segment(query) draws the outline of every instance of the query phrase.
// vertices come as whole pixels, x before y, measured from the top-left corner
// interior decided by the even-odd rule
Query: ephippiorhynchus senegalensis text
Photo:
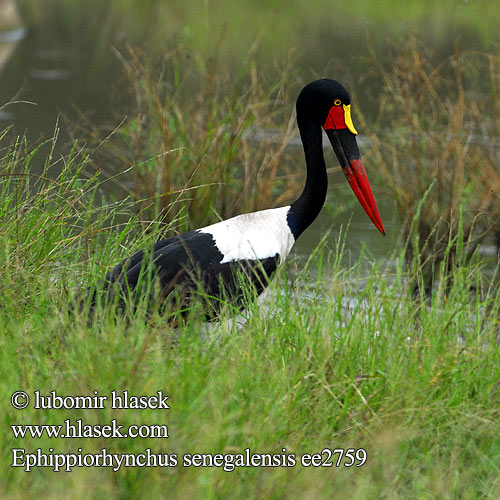
[[[322,127],[326,133],[350,186],[369,217],[380,232],[386,234],[363,166],[355,137],[357,133],[352,121],[350,95],[340,83],[330,79],[321,79],[304,86],[296,101],[297,121],[304,150],[307,172],[305,187],[297,200],[288,206],[245,214],[199,229],[158,241],[150,251],[140,251],[118,265],[106,275],[106,288],[118,288],[123,304],[128,300],[137,301],[141,293],[139,283],[147,274],[150,283],[148,297],[159,307],[189,308],[193,295],[207,297],[208,317],[212,317],[220,308],[220,302],[227,300],[240,308],[243,295],[240,285],[242,277],[252,283],[257,293],[262,292],[280,262],[285,259],[296,240],[315,219],[324,205],[327,191],[327,175],[322,146]]]

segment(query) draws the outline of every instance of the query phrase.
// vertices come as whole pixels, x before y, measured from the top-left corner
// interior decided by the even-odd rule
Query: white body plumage
[[[260,260],[279,255],[281,263],[290,251],[295,241],[287,221],[287,216],[290,206],[269,209],[237,216],[206,227],[198,230],[199,232],[209,234],[213,237],[217,248],[223,256],[220,264],[242,260]]]

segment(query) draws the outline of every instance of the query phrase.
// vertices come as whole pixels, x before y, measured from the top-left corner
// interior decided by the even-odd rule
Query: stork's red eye
[[[341,101],[340,99],[336,99],[334,102],[335,107],[336,106],[340,106],[341,105]]]

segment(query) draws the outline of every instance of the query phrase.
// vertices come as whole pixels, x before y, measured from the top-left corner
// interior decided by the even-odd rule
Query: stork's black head
[[[346,89],[337,81],[325,78],[311,82],[303,88],[297,99],[297,119],[303,140],[304,134],[313,133],[321,127],[325,130],[340,164],[353,191],[367,214],[380,232],[385,234],[381,218],[372,193],[360,155],[356,140],[357,132],[353,124],[351,116],[351,98]]]
[[[314,81],[305,86],[300,93],[297,100],[297,114],[300,116],[306,116],[317,124],[324,127],[326,130],[334,128],[338,130],[347,128],[352,134],[357,134],[352,122],[351,115],[351,99],[347,90],[337,81],[326,78]]]

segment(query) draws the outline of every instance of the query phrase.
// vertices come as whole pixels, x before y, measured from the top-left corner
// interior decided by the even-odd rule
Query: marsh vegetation
[[[382,2],[337,7],[352,22],[366,15],[378,26],[404,17],[406,24],[394,23],[392,43],[369,28],[353,41],[341,28],[331,31],[330,7],[321,1],[306,9],[300,1],[288,3],[289,16],[271,16],[258,34],[261,4],[251,10],[226,5],[227,31],[214,21],[220,9],[176,3],[176,17],[165,2],[60,2],[23,1],[23,16],[35,27],[59,17],[59,31],[40,31],[46,43],[60,36],[88,48],[87,62],[95,68],[109,68],[107,50],[122,75],[118,92],[99,113],[68,112],[41,138],[20,134],[17,121],[0,135],[0,361],[5,411],[2,415],[0,496],[8,498],[124,497],[213,498],[337,498],[344,491],[352,498],[498,498],[500,470],[500,384],[498,248],[500,244],[500,170],[498,159],[500,69],[493,26],[497,7],[456,6],[453,19],[445,14],[452,1],[425,16],[426,1],[400,11]],[[378,198],[389,199],[382,218],[393,216],[394,241],[375,256],[371,239],[363,246],[356,231],[365,221],[356,216],[350,224],[337,169],[332,167],[328,218],[343,222],[342,228],[316,224],[306,252],[298,250],[273,281],[264,301],[257,303],[248,290],[247,307],[235,322],[229,307],[212,326],[196,319],[174,332],[161,316],[138,309],[125,318],[102,306],[91,320],[74,306],[88,286],[98,286],[104,272],[125,257],[165,236],[244,212],[289,203],[303,183],[302,152],[297,146],[293,104],[298,87],[326,71],[352,88],[355,120],[365,137],[361,149]],[[82,452],[144,453],[240,453],[247,448],[256,453],[319,453],[325,448],[364,448],[369,458],[363,467],[246,467],[227,472],[218,467],[124,468],[75,468],[70,474],[39,467],[28,473],[12,466],[12,448]],[[132,394],[152,394],[161,389],[171,395],[170,411],[104,409],[16,410],[7,404],[14,390],[72,395],[128,390]],[[168,424],[169,439],[110,439],[14,438],[10,424],[60,424],[66,419],[93,424]],[[330,32],[342,55],[324,60],[312,48]],[[475,49],[438,38],[451,23]],[[291,52],[286,33],[315,26]],[[344,69],[345,53],[361,46],[349,69]],[[250,28],[237,37],[233,32],[242,18]],[[83,11],[102,23],[84,22]],[[81,86],[94,89],[91,75]],[[279,57],[266,57],[271,47]],[[144,41],[147,29],[155,40]],[[318,12],[328,12],[318,24]]]

